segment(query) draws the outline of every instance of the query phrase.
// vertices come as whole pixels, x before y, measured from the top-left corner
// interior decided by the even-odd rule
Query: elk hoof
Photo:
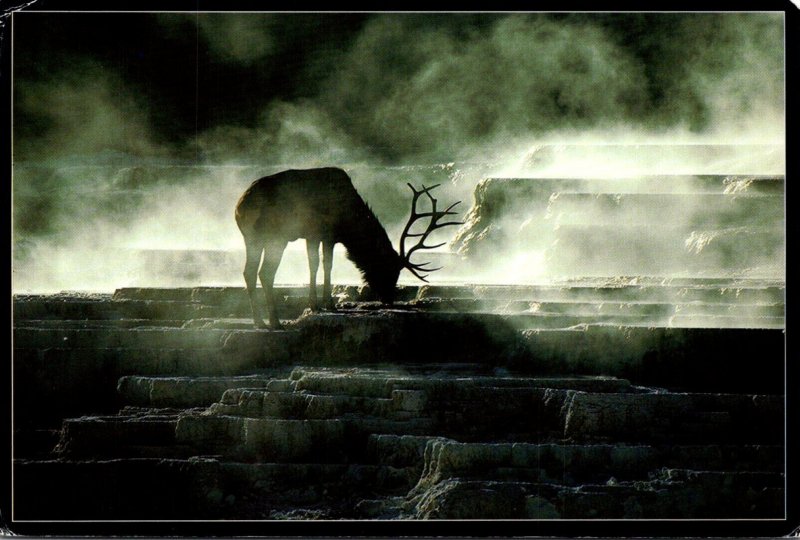
[[[257,320],[253,322],[256,329],[267,329],[267,326],[263,321]]]
[[[270,324],[270,329],[274,331],[279,331],[284,330],[284,328],[282,324],[278,323],[274,324]]]

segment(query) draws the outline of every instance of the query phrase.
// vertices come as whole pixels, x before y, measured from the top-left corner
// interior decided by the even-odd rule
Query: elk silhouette
[[[246,246],[246,260],[243,274],[256,328],[265,328],[260,305],[256,298],[256,276],[260,278],[268,311],[270,326],[274,329],[281,329],[273,293],[274,278],[287,243],[301,238],[305,238],[310,272],[309,301],[312,310],[317,310],[316,280],[319,263],[319,249],[322,244],[323,280],[323,306],[332,309],[331,274],[334,244],[342,243],[347,250],[347,256],[361,272],[363,279],[382,302],[389,305],[394,301],[396,283],[403,268],[427,283],[426,274],[441,268],[425,268],[429,263],[415,264],[410,261],[411,255],[421,249],[433,249],[445,244],[426,245],[425,241],[432,232],[440,228],[461,223],[454,221],[439,223],[443,217],[456,214],[453,209],[460,201],[441,211],[436,209],[437,201],[430,193],[437,185],[418,190],[408,183],[413,193],[411,215],[401,235],[399,253],[395,251],[384,228],[356,191],[348,174],[336,167],[304,170],[288,170],[258,179],[243,193],[236,206],[235,217]],[[417,212],[417,202],[423,194],[431,200],[431,212]],[[423,232],[411,233],[412,226],[418,219],[431,218]],[[418,242],[406,251],[405,242],[410,237],[418,238]]]

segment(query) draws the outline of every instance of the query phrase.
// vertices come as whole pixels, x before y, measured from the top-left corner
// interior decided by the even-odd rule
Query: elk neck
[[[385,230],[369,208],[365,204],[361,210],[348,221],[347,225],[340,230],[340,240],[347,250],[347,256],[361,272],[367,282],[371,284],[388,273],[397,272],[402,265],[400,258],[393,246]]]

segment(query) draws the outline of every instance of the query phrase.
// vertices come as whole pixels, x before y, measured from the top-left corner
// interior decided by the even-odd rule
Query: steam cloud
[[[100,57],[91,47],[78,47],[51,69],[34,69],[51,50],[17,47],[29,66],[15,73],[14,274],[17,289],[113,288],[141,278],[140,270],[114,248],[240,249],[240,239],[231,215],[238,195],[256,177],[289,167],[344,166],[394,238],[407,211],[406,184],[445,180],[441,198],[469,200],[477,181],[490,175],[621,175],[676,172],[783,173],[783,155],[764,153],[709,163],[705,156],[674,155],[660,162],[614,150],[550,155],[543,163],[538,152],[542,144],[681,143],[783,144],[783,17],[765,14],[693,14],[369,15],[352,23],[343,16],[260,14],[155,15],[143,25],[166,45],[177,43],[189,53],[180,61],[190,65],[200,60],[224,74],[253,74],[236,99],[208,104],[204,123],[169,99],[169,88],[141,70]],[[199,77],[184,102],[214,90],[204,84],[227,84],[235,96],[236,82]],[[305,264],[283,270],[284,280],[305,282]],[[231,282],[239,282],[239,267],[230,268]]]

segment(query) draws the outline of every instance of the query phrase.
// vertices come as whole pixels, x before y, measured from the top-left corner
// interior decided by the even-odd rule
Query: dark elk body
[[[436,202],[430,194],[432,187],[414,191],[412,214],[400,242],[400,255],[395,251],[385,230],[355,189],[349,177],[343,170],[335,168],[289,170],[256,180],[243,194],[236,207],[236,222],[244,238],[246,249],[244,276],[256,327],[264,327],[260,303],[256,297],[256,278],[260,278],[264,292],[270,323],[274,329],[280,326],[273,294],[273,281],[286,244],[300,238],[306,239],[310,273],[309,300],[312,309],[317,309],[316,278],[322,245],[323,279],[323,305],[332,308],[330,279],[334,245],[341,242],[347,250],[348,257],[360,270],[364,279],[381,301],[389,304],[394,300],[395,287],[401,270],[406,267],[419,278],[425,280],[418,272],[434,271],[409,262],[410,255],[417,249],[439,247],[424,245],[424,241],[433,230],[458,223],[437,223],[441,217],[452,214],[453,204],[445,211],[436,211]],[[416,202],[421,194],[427,194],[433,205],[432,212],[416,213]],[[410,234],[412,222],[423,217],[431,217],[425,233]],[[404,242],[407,237],[419,237],[420,241],[405,254]]]

